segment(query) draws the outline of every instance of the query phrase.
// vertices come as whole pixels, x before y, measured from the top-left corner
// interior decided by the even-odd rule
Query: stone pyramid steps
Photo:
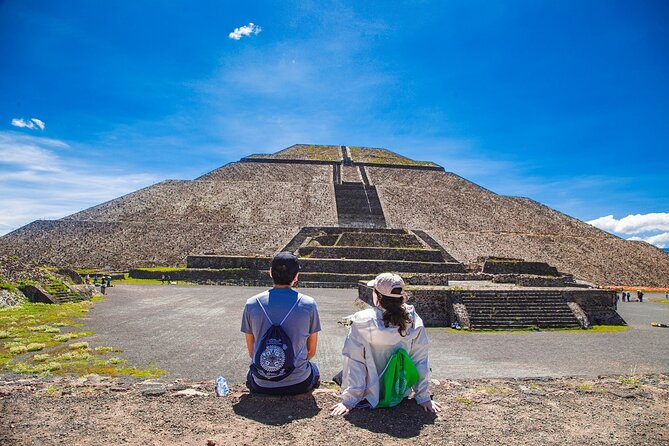
[[[525,291],[511,290],[494,290],[489,291],[478,291],[474,294],[463,293],[461,300],[466,307],[471,329],[501,329],[534,327],[545,328],[570,327],[580,327],[580,323],[564,300],[560,291],[543,290],[529,290]]]
[[[381,204],[375,186],[366,185],[363,183],[343,183],[334,185],[338,222],[339,226],[346,227],[375,228],[386,228],[386,223]]]

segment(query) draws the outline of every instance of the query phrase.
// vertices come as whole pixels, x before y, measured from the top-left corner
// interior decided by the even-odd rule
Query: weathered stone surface
[[[22,304],[25,300],[25,296],[21,293],[17,291],[8,290],[0,289],[0,308],[5,307],[9,307],[18,305]]]

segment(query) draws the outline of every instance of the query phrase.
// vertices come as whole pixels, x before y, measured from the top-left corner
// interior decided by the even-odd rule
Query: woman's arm
[[[419,331],[418,336],[413,340],[409,354],[417,369],[420,377],[418,382],[413,387],[414,391],[416,394],[415,398],[417,403],[421,405],[431,400],[429,390],[429,377],[430,373],[429,369],[428,352],[428,340],[426,330],[422,325],[417,328]]]
[[[307,349],[307,360],[308,360],[312,359],[315,355],[317,350],[318,336],[318,332],[313,332],[315,333],[310,334],[306,341]]]
[[[250,357],[253,358],[254,335],[250,333],[245,333],[247,347],[249,354]]]
[[[353,324],[345,341],[342,353],[344,357],[342,384],[342,394],[341,392],[342,403],[346,408],[350,409],[363,399],[367,386],[367,368],[365,358],[366,353],[364,343],[359,335],[357,326]]]

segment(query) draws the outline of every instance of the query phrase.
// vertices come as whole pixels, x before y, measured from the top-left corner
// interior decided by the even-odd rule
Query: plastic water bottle
[[[216,392],[217,396],[227,396],[229,393],[229,387],[226,378],[221,375],[219,375],[216,379]]]

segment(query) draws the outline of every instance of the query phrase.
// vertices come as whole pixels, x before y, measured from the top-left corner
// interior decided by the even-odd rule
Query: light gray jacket
[[[416,403],[421,404],[430,400],[429,383],[428,342],[426,331],[422,321],[410,304],[405,306],[413,321],[412,326],[408,328],[406,337],[402,337],[398,332],[398,327],[385,327],[382,320],[383,310],[376,308],[372,308],[358,312],[348,318],[352,321],[342,352],[344,360],[342,383],[342,403],[350,409],[354,407],[365,398],[375,408],[379,402],[382,377],[379,376],[384,370],[391,355],[400,347],[405,349],[412,359],[419,372],[420,378],[417,384],[413,387]],[[412,390],[408,389],[406,397]]]

